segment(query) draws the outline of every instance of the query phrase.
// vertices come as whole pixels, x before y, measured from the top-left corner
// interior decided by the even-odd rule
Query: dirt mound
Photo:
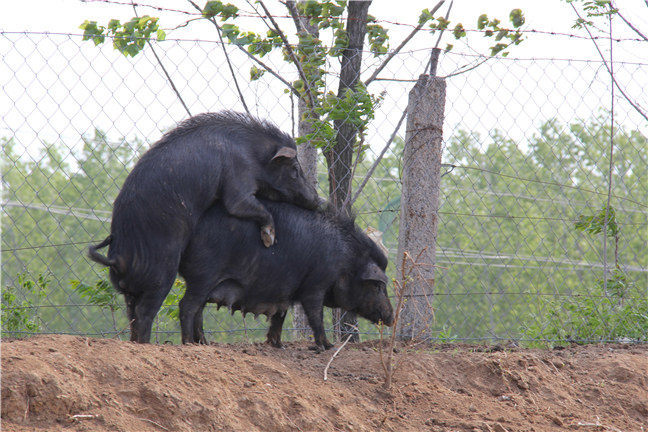
[[[329,369],[329,380],[323,382],[323,371],[332,353],[314,354],[305,343],[289,343],[283,351],[262,344],[194,346],[140,345],[122,341],[65,336],[45,336],[2,342],[2,431],[46,431],[69,430],[92,431],[417,431],[528,431],[597,430],[648,431],[648,346],[596,346],[574,347],[559,351],[510,349],[479,352],[477,347],[441,347],[405,354],[391,393],[382,390],[382,371],[374,343],[365,343],[342,350]]]

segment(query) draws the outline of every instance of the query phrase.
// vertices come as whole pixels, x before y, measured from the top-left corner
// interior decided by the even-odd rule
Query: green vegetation
[[[515,143],[496,130],[485,138],[464,130],[448,139],[443,159],[457,167],[443,178],[437,261],[448,270],[438,269],[434,298],[434,336],[442,340],[520,339],[597,340],[645,338],[648,327],[648,289],[645,274],[636,270],[648,268],[647,186],[644,175],[648,158],[648,139],[639,130],[615,130],[615,164],[611,205],[608,211],[608,277],[605,283],[602,265],[602,202],[606,202],[609,135],[609,122],[604,115],[568,125],[548,120],[526,143]],[[53,332],[128,337],[123,299],[111,289],[104,269],[85,258],[87,244],[102,240],[108,232],[111,204],[134,161],[144,149],[140,141],[110,140],[99,130],[91,137],[85,137],[81,148],[71,150],[66,142],[47,144],[33,160],[18,150],[12,139],[1,140],[5,151],[3,178],[6,201],[18,205],[5,207],[2,242],[3,255],[2,334],[13,337],[35,332]],[[399,171],[403,141],[397,139],[354,205],[361,227],[378,227],[390,252],[389,275],[394,275],[400,201]],[[204,323],[213,341],[259,340],[264,337],[266,324],[209,306]],[[154,327],[154,341],[178,341],[177,304],[184,288],[180,280],[166,301]],[[374,160],[366,155],[357,168],[353,187],[357,187]],[[326,189],[327,172],[321,160],[320,188]],[[360,331],[377,333],[375,327],[360,319]]]

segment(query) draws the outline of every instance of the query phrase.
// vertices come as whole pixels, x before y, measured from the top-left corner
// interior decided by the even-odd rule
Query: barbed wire
[[[456,56],[486,60],[497,58],[498,61],[511,62],[539,61],[556,62],[565,62],[603,64],[606,62],[599,59],[584,59],[572,58],[550,57],[542,56],[537,57],[499,56],[495,57],[487,55],[452,51],[448,51],[443,54],[449,56]],[[75,32],[29,31],[13,31],[0,30],[0,35],[29,35],[83,37],[83,33]],[[235,45],[228,41],[222,42],[217,40],[197,38],[166,38],[162,41],[152,40],[150,41],[160,44],[173,42],[184,43],[206,43],[219,45],[223,43],[230,45]],[[425,46],[425,47],[403,50],[397,53],[396,56],[405,56],[423,52],[431,52],[433,46]],[[642,62],[622,60],[615,60],[614,64],[623,65],[648,66],[648,62]],[[374,80],[382,81],[416,82],[416,79],[384,78],[378,77]],[[150,40],[144,37],[129,36],[130,39],[137,40]],[[373,54],[373,51],[365,49],[359,49],[364,54]],[[290,47],[299,48],[306,45],[290,43]],[[106,35],[104,37],[108,39],[113,39],[118,36]]]
[[[139,3],[123,2],[115,0],[82,0],[82,2],[91,3],[102,3],[111,4],[129,7],[143,7],[153,9],[162,12],[171,12],[201,18],[201,13],[178,9],[162,7],[145,3]],[[554,31],[541,30],[537,29],[502,28],[503,31],[536,34],[565,37],[576,39],[590,40],[591,37],[578,34]],[[273,14],[269,15],[250,11],[243,11],[243,13],[238,12],[236,16],[240,17],[249,18],[268,19],[269,17],[293,21],[293,16],[286,14]],[[607,35],[598,35],[593,37],[594,39],[611,40],[615,42],[646,42],[643,38],[613,38]],[[412,28],[416,28],[418,24],[402,22],[379,18],[375,18],[375,22]],[[485,34],[489,29],[482,29],[464,28],[464,32]],[[335,18],[343,21],[348,21],[348,17],[342,16]],[[434,32],[437,29],[424,29],[421,31]],[[302,18],[307,16],[298,16]]]

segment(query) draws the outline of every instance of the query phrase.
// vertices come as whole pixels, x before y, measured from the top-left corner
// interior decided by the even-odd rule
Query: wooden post
[[[397,267],[404,266],[399,272],[400,283],[406,291],[405,301],[397,330],[402,339],[425,338],[433,321],[432,297],[435,277],[434,269],[438,220],[439,198],[444,112],[446,91],[445,79],[422,74],[409,95],[405,146],[403,154],[402,190]],[[406,252],[416,263],[402,258]]]

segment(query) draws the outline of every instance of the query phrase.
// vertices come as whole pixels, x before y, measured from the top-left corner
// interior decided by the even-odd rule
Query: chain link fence
[[[430,338],[442,341],[495,342],[501,340],[552,343],[571,341],[645,341],[648,333],[648,128],[644,120],[618,93],[614,100],[612,182],[609,204],[616,230],[605,239],[592,227],[607,202],[611,127],[610,76],[601,61],[495,58],[449,53],[442,55],[437,75],[448,76],[443,156],[445,171],[441,184],[436,264],[440,265],[430,301]],[[150,144],[187,115],[150,50],[128,59],[107,45],[95,47],[76,34],[0,33],[1,139],[3,147],[2,245],[3,335],[13,337],[41,333],[62,333],[127,338],[128,327],[122,298],[109,287],[106,273],[86,258],[86,247],[103,239],[109,231],[112,203],[131,167]],[[397,127],[411,88],[428,63],[430,50],[400,52],[368,89],[383,96],[365,137],[367,152],[353,173],[353,189],[358,189],[395,129],[398,135],[372,173],[354,205],[358,225],[379,231],[390,256],[389,276],[396,277],[403,139],[405,126]],[[169,40],[152,44],[191,113],[229,109],[244,110],[219,44],[211,41]],[[297,103],[269,73],[252,82],[246,75],[252,64],[246,56],[231,48],[230,57],[249,111],[295,135],[297,130]],[[220,341],[257,340],[264,336],[266,323],[209,308],[204,325],[211,338]],[[648,64],[614,62],[615,78],[639,106],[648,107]],[[153,332],[155,341],[178,340],[177,301],[183,290],[179,282],[160,312]],[[270,55],[271,67],[289,82],[299,78],[289,64]],[[317,168],[321,195],[328,196],[326,165],[321,156]],[[366,54],[365,67],[369,70],[383,61]],[[360,332],[375,336],[377,329],[362,321]]]

